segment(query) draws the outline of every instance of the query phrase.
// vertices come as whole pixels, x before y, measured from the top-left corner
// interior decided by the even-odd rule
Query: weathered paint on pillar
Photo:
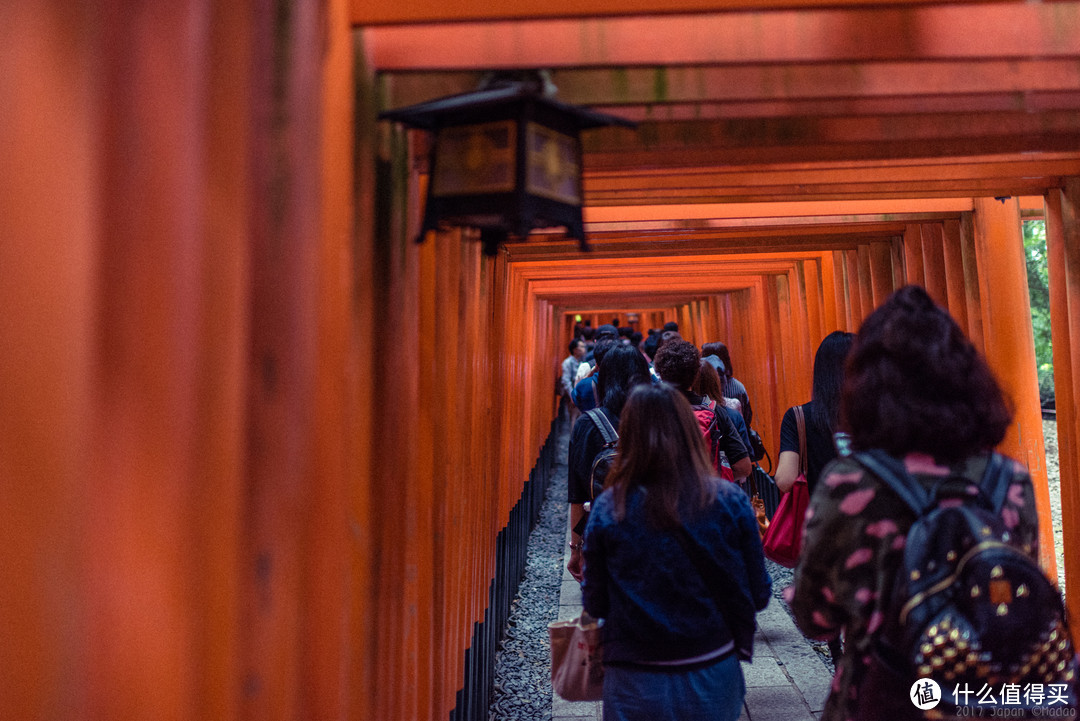
[[[892,286],[894,290],[899,288],[907,283],[905,272],[905,249],[904,236],[896,236],[889,243],[892,268]]]
[[[1060,467],[1060,493],[1064,563],[1063,576],[1075,584],[1080,577],[1080,417],[1075,404],[1080,396],[1080,375],[1077,365],[1080,360],[1080,179],[1069,178],[1063,190],[1052,189],[1046,197],[1046,223],[1057,422],[1058,451]],[[1072,619],[1080,618],[1080,593],[1070,593],[1065,599]]]
[[[967,212],[961,214],[959,226],[960,232],[960,243],[963,267],[965,295],[966,300],[969,337],[978,349],[985,354],[985,339],[983,331],[982,299],[982,293],[977,259],[973,213]]]
[[[947,306],[951,314],[970,337],[967,299],[965,291],[965,283],[962,244],[960,221],[956,220],[945,220],[942,225],[943,243],[943,251],[948,301]]]
[[[376,321],[376,289],[380,284],[381,270],[376,262],[376,189],[380,128],[377,122],[376,86],[362,30],[351,33],[352,67],[354,71],[353,117],[354,136],[352,192],[353,202],[352,256],[347,272],[351,280],[351,300],[348,314],[351,327],[350,345],[354,360],[346,373],[351,431],[345,438],[349,484],[346,505],[349,534],[348,611],[351,622],[348,627],[349,650],[345,666],[349,669],[346,702],[349,713],[373,717],[376,712],[375,685],[378,645],[370,642],[377,634],[377,595],[369,589],[375,563],[376,530],[371,520],[378,505],[373,487],[377,406],[376,355],[370,353],[365,339],[373,338]]]
[[[834,260],[834,253],[825,251],[821,256],[821,277],[823,312],[825,328],[828,332],[846,327],[844,316],[840,311],[838,300],[839,296],[838,275]]]
[[[4,172],[0,174],[0,394],[0,488],[5,520],[0,526],[0,636],[0,697],[5,717],[13,719],[85,719],[88,605],[82,568],[85,535],[94,530],[85,517],[85,505],[93,489],[86,485],[86,470],[93,429],[96,340],[99,188],[95,185],[102,169],[99,85],[103,82],[94,35],[78,31],[92,27],[94,11],[90,4],[34,1],[0,4],[0,67],[4,67],[4,111],[0,113],[0,147],[5,148]],[[42,118],[62,118],[62,122],[42,122]]]
[[[986,337],[986,356],[1000,383],[1013,402],[1015,413],[1013,423],[998,450],[1025,464],[1032,476],[1040,520],[1051,518],[1030,309],[1018,200],[1014,198],[1002,202],[991,198],[976,198],[974,218],[976,250],[983,302],[983,326]],[[1052,524],[1043,522],[1040,527],[1040,560],[1050,577],[1057,577]]]
[[[923,260],[921,226],[914,224],[906,226],[903,238],[905,284],[915,284],[925,286],[925,274]]]
[[[948,291],[943,244],[943,230],[940,223],[924,223],[920,225],[921,233],[921,240],[924,274],[924,284],[927,291],[936,303],[948,309]]]
[[[860,274],[857,249],[844,250],[846,279],[848,292],[847,301],[850,305],[853,324],[857,327],[861,325],[862,321],[871,309],[864,307],[862,281]]]
[[[798,348],[798,357],[802,366],[796,369],[796,376],[801,383],[798,387],[804,396],[809,397],[810,383],[810,374],[807,369],[812,368],[813,354],[816,348],[811,341],[806,303],[806,288],[798,265],[787,274],[789,281],[791,307],[790,312],[793,322],[793,329],[794,335],[790,337],[790,341]]]
[[[856,250],[858,265],[858,270],[860,297],[860,305],[862,309],[862,317],[865,318],[875,307],[872,285],[872,276],[870,260],[870,250],[868,244],[860,244]]]
[[[815,349],[827,332],[822,315],[822,292],[820,272],[820,261],[816,258],[811,258],[799,263],[804,281],[805,296],[809,331],[810,346]]]
[[[885,241],[871,243],[869,248],[870,254],[870,270],[873,308],[879,306],[893,291],[893,269],[890,243]]]

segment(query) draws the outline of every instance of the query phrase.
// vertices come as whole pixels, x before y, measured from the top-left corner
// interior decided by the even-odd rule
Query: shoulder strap
[[[879,449],[874,449],[853,454],[853,458],[885,483],[914,513],[917,517],[922,515],[929,505],[931,500],[929,493],[919,484],[913,480],[901,461]]]
[[[889,486],[917,515],[921,515],[933,501],[933,496],[920,484],[913,480],[901,461],[879,449],[854,453],[853,457]],[[993,513],[999,514],[1006,498],[1012,475],[1008,460],[997,453],[991,453],[983,476],[978,485],[985,496],[990,502]]]
[[[1004,504],[1013,475],[1009,459],[993,451],[989,457],[985,471],[979,485],[983,492],[990,501],[994,513],[999,515]]]
[[[807,444],[804,412],[801,405],[795,405],[793,409],[796,421],[799,441],[800,472],[805,476],[808,471]]]
[[[605,414],[599,407],[586,412],[586,414],[596,426],[600,432],[604,440],[605,445],[611,445],[617,442],[619,437],[617,432]]]

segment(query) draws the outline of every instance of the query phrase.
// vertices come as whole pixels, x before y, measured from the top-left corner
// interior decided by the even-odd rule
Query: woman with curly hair
[[[855,451],[882,450],[903,464],[910,481],[949,499],[972,498],[1012,419],[1008,403],[991,370],[957,324],[920,286],[907,286],[895,292],[864,321],[848,357],[840,407],[840,421]],[[914,512],[875,474],[853,456],[836,459],[824,468],[810,502],[802,552],[789,595],[796,622],[809,637],[830,639],[843,630],[846,647],[835,676],[822,718],[827,721],[881,717],[883,712],[891,719],[922,719],[922,711],[898,697],[909,693],[907,686],[886,698],[868,689],[878,679],[876,646],[882,629],[898,623],[898,611],[890,602],[909,529],[915,520]],[[1014,546],[1037,560],[1038,521],[1031,479],[1023,466],[1009,461],[1008,493],[1000,512]]]

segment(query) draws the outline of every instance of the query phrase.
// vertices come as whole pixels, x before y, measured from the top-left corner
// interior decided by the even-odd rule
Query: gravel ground
[[[561,437],[556,457],[560,460],[548,488],[537,527],[530,536],[525,575],[512,605],[505,636],[496,658],[495,691],[489,714],[489,721],[532,721],[551,718],[551,691],[547,624],[556,619],[562,577],[563,547],[567,517],[565,461],[569,434],[568,427]],[[1044,420],[1046,459],[1060,583],[1063,592],[1065,587],[1061,529],[1060,480],[1057,445],[1056,421]],[[791,571],[767,560],[768,569],[773,579],[774,596],[787,609],[780,594],[792,582]],[[832,665],[826,644],[806,640],[831,670]]]
[[[1063,548],[1063,540],[1061,524],[1060,479],[1058,453],[1056,420],[1043,420],[1047,473],[1049,484],[1049,491],[1052,520],[1054,531],[1059,586],[1064,594],[1065,586]]]
[[[550,680],[550,650],[547,625],[557,617],[562,575],[563,552],[568,514],[566,478],[566,462],[569,434],[568,426],[562,435],[555,456],[559,460],[547,490],[539,521],[529,539],[525,574],[517,594],[512,603],[505,636],[496,657],[495,690],[489,714],[490,721],[533,721],[552,718],[552,692]]]

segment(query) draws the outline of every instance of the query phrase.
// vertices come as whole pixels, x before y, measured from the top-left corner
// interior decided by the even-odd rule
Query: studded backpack
[[[906,695],[917,681],[932,679],[941,690],[941,703],[923,717],[938,718],[977,710],[989,698],[1018,715],[1045,711],[1048,698],[1060,700],[1068,709],[1076,706],[1077,661],[1061,596],[1033,559],[1016,546],[1000,514],[1012,479],[1011,461],[992,453],[976,496],[955,497],[941,504],[945,478],[929,490],[910,476],[900,461],[879,450],[853,454],[855,459],[883,482],[914,512],[916,518],[909,530],[889,609],[893,612],[875,641],[875,652],[861,696],[875,697],[874,687],[900,689]],[[881,675],[892,675],[891,683],[882,683]]]

